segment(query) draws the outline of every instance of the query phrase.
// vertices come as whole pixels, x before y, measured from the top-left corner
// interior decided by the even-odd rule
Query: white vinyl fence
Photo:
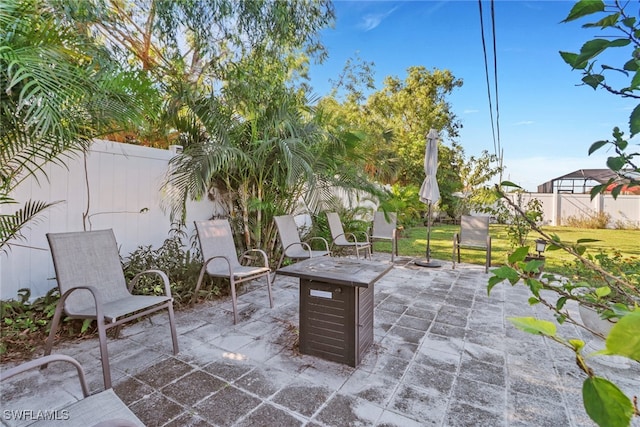
[[[591,201],[589,194],[553,193],[529,193],[524,196],[523,202],[525,203],[531,198],[536,198],[541,201],[543,207],[544,225],[566,225],[568,217],[585,218],[601,213],[606,213],[610,215],[609,228],[623,227],[628,228],[640,228],[640,195],[619,195],[616,200],[609,194],[599,195]]]
[[[123,258],[140,246],[151,245],[157,249],[168,236],[171,226],[168,212],[161,208],[162,196],[160,188],[168,168],[168,161],[176,154],[172,151],[106,141],[95,140],[86,157],[86,174],[84,156],[79,155],[66,161],[67,168],[59,165],[47,165],[43,174],[34,179],[28,179],[20,185],[12,195],[21,205],[28,200],[51,202],[61,201],[41,215],[39,221],[32,223],[24,233],[27,241],[17,241],[21,246],[15,246],[6,254],[0,254],[0,300],[15,299],[20,288],[31,288],[32,298],[44,295],[50,289],[56,287],[53,266],[46,239],[46,233],[106,229],[113,229]],[[191,234],[193,221],[212,217],[213,204],[206,200],[188,204],[187,226]],[[20,206],[4,205],[1,213],[10,213]]]

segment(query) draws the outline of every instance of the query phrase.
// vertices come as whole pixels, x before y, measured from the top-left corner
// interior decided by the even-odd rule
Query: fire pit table
[[[356,367],[361,361],[364,354],[373,341],[374,283],[392,268],[392,264],[345,258],[325,257],[312,258],[278,269],[276,273],[299,278],[300,288],[299,320],[300,324],[299,345],[301,353],[320,357],[329,360],[347,364]]]

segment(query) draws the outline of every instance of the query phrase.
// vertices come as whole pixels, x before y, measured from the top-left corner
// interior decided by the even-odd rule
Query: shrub
[[[184,233],[177,231],[172,231],[173,235],[166,239],[160,247],[154,250],[151,246],[140,246],[124,260],[123,267],[127,281],[131,280],[136,274],[149,269],[157,269],[166,273],[169,278],[172,295],[178,307],[191,301],[203,261],[197,248],[193,243],[188,250],[183,243]],[[143,294],[160,295],[164,294],[164,287],[160,278],[156,275],[145,275],[138,280],[132,293]],[[221,295],[222,279],[215,280],[206,274],[200,292],[205,298]]]
[[[604,212],[599,212],[587,211],[581,215],[571,216],[568,217],[563,221],[564,225],[577,228],[596,229],[606,229],[611,219],[611,214]]]
[[[616,220],[614,223],[614,229],[623,230],[640,230],[640,222],[633,221],[629,220]]]
[[[54,314],[60,296],[57,288],[52,289],[44,296],[30,302],[31,294],[30,289],[24,288],[18,291],[18,299],[12,300],[0,301],[0,314],[2,318],[2,324],[0,330],[0,355],[3,361],[8,360],[21,360],[35,352],[38,347],[42,345],[48,335],[50,322]],[[94,331],[91,322],[63,317],[59,330],[59,334],[66,337],[87,335],[91,335]]]

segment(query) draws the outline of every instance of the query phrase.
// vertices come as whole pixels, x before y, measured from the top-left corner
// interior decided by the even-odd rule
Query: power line
[[[500,139],[499,112],[498,84],[497,71],[497,56],[494,1],[491,0],[491,20],[492,32],[491,30],[493,53],[493,74],[495,98],[495,120],[494,117],[494,111],[491,90],[489,67],[489,62],[487,54],[487,45],[485,37],[485,27],[483,13],[482,0],[478,0],[480,19],[482,46],[483,50],[488,101],[489,103],[492,134],[495,155],[499,159],[500,167],[502,163],[502,151]]]

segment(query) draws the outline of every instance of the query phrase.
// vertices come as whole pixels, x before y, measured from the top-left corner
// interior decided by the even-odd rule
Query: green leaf
[[[605,140],[601,140],[601,141],[594,142],[590,147],[588,151],[588,155],[590,155],[601,148],[609,143],[609,142]]]
[[[595,289],[595,293],[598,298],[601,298],[610,294],[611,293],[611,289],[607,286],[603,286]]]
[[[582,45],[579,56],[576,61],[580,62],[585,61],[589,61],[597,56],[609,47],[611,42],[605,39],[596,38],[585,43]]]
[[[640,133],[640,105],[639,103],[633,110],[629,120],[630,133],[630,137],[632,137],[639,133]]]
[[[599,27],[601,28],[612,27],[616,25],[620,16],[620,13],[614,13],[603,18],[597,22],[595,23],[591,23],[583,25],[584,28]]]
[[[559,53],[563,60],[574,69],[584,69],[588,66],[588,61],[577,62],[579,55],[575,53],[560,51]]]
[[[594,89],[594,90],[598,88],[598,87],[604,80],[604,76],[599,74],[591,74],[582,78],[582,81],[586,84]]]
[[[616,156],[618,157],[608,157],[606,163],[609,168],[614,171],[619,171],[624,167],[625,163],[625,159],[621,156]]]
[[[613,189],[611,192],[612,197],[615,199],[618,197],[622,190],[623,190],[624,186],[623,184],[620,184],[613,188]]]
[[[585,238],[580,238],[582,239],[578,239],[577,242],[578,244],[591,243],[597,242],[601,241],[599,239]]]
[[[518,282],[520,278],[518,272],[512,268],[508,266],[502,266],[498,268],[491,271],[495,275],[489,279],[489,283],[494,285],[504,280],[508,280],[512,285]],[[493,283],[494,282],[493,277],[497,277],[497,282]]]
[[[564,306],[566,304],[567,298],[565,297],[560,297],[556,302],[556,308],[557,310],[561,310]]]
[[[635,72],[639,69],[638,64],[638,63],[635,58],[633,58],[625,63],[623,67],[624,70],[627,71],[631,71]],[[632,86],[634,86],[634,85],[632,82]],[[634,79],[635,81],[635,76]]]
[[[510,181],[502,181],[500,184],[501,186],[506,187],[510,187],[521,188],[520,186]]]
[[[604,11],[604,2],[601,0],[580,0],[573,6],[569,14],[562,22],[564,23],[572,21],[591,14]]]
[[[545,262],[546,261],[534,259],[527,262],[524,268],[524,271],[531,273],[535,273],[539,272],[542,266],[544,266]]]
[[[525,332],[538,335],[550,336],[555,336],[557,331],[554,323],[547,321],[538,319],[531,317],[526,317],[514,318],[512,317],[507,319],[517,328]]]
[[[583,340],[575,339],[569,339],[568,341],[569,343],[574,349],[578,351],[585,347],[585,343]]]
[[[630,44],[631,42],[631,40],[624,38],[620,39],[616,39],[609,42],[609,47],[624,47]]]
[[[532,306],[537,304],[541,302],[540,301],[538,298],[534,297],[530,297],[528,300],[529,305]]]
[[[585,410],[592,420],[602,427],[629,427],[634,410],[631,400],[615,385],[606,379],[599,377],[592,377],[586,379],[583,385],[582,391]]]
[[[623,19],[621,22],[627,27],[631,29],[633,29],[636,22],[636,18],[634,17],[630,17]]]
[[[527,256],[529,252],[529,248],[527,247],[521,247],[519,248],[518,248],[508,256],[508,262],[511,264],[515,264],[513,263],[524,261],[525,257]]]
[[[640,309],[636,309],[635,311],[622,317],[615,323],[606,339],[606,347],[605,354],[618,355],[627,357],[636,361],[640,362]]]
[[[490,293],[493,287],[498,284],[505,280],[504,278],[496,276],[489,277],[487,289],[487,294],[490,295]]]
[[[592,200],[599,194],[605,190],[607,186],[605,185],[595,185],[590,191],[590,199]]]

